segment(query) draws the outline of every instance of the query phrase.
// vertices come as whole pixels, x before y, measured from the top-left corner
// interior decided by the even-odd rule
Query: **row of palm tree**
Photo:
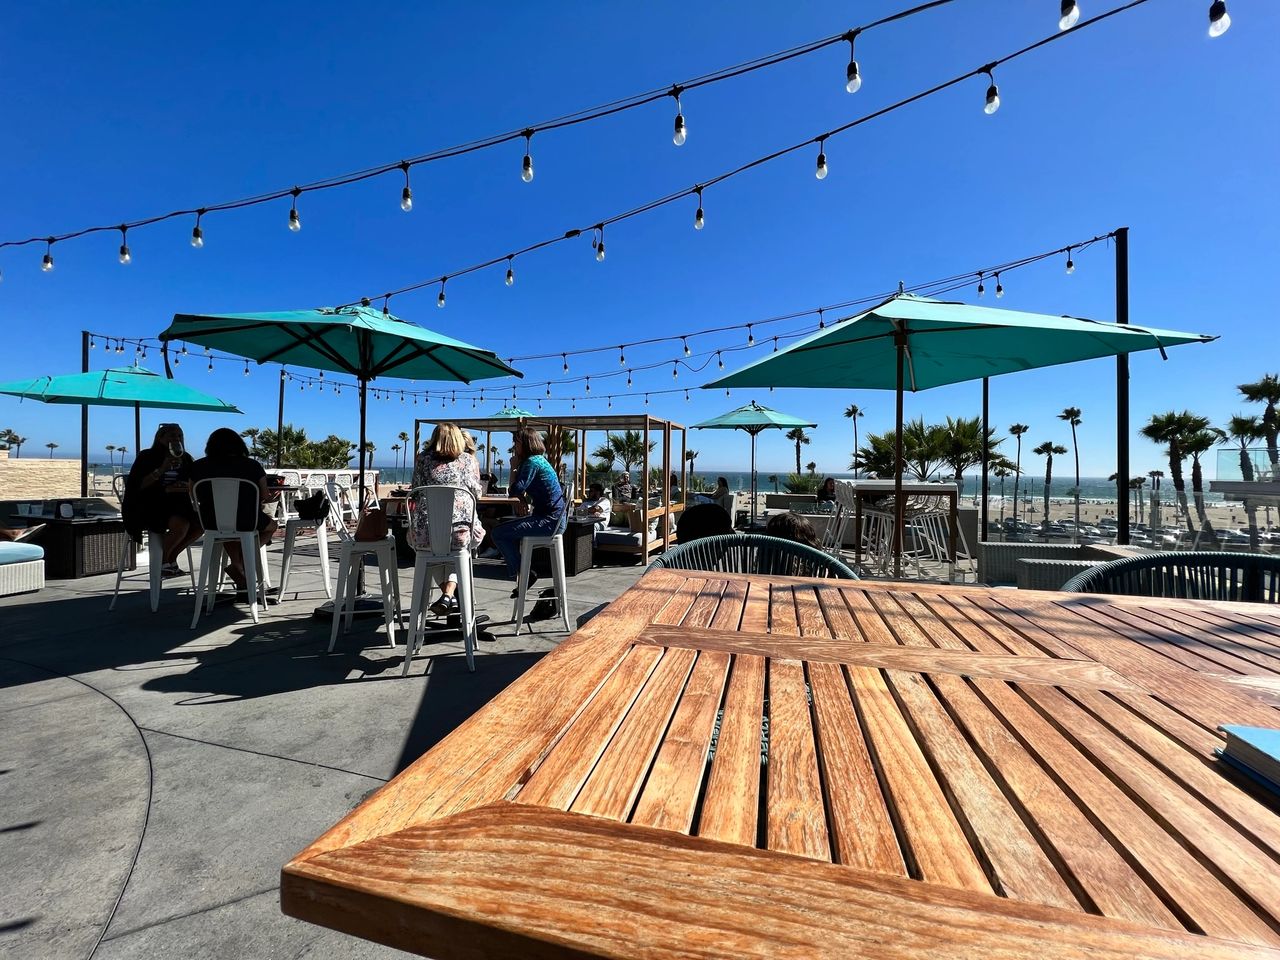
[[[15,458],[20,457],[20,452],[22,445],[28,441],[28,438],[20,436],[17,432],[12,429],[7,428],[0,432],[0,444],[4,444],[12,453]]]

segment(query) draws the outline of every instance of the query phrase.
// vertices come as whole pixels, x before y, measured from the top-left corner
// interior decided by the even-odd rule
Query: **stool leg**
[[[149,590],[150,608],[153,613],[158,611],[161,589],[163,558],[162,543],[157,545],[155,535],[149,532],[147,535],[148,543]],[[156,549],[159,545],[162,549]]]
[[[422,639],[424,630],[422,622],[428,566],[422,557],[418,556],[415,560],[411,591],[411,608],[408,627],[409,634],[406,640],[406,652],[401,676],[407,676],[412,658]]]
[[[354,618],[356,601],[360,595],[358,591],[360,584],[360,578],[365,559],[364,554],[352,549],[349,554],[345,610],[343,629],[345,633],[350,631]]]
[[[330,581],[330,566],[328,532],[328,519],[319,523],[316,530],[317,544],[324,590],[327,599],[333,597]]]
[[[220,586],[223,573],[222,568],[222,543],[215,539],[207,550],[211,555],[207,587],[205,598],[206,605],[205,610],[206,614],[212,613],[216,600],[216,595]]]
[[[464,640],[464,649],[468,670],[474,672],[474,652],[476,627],[474,609],[473,586],[473,573],[470,551],[463,551],[454,562],[458,572],[458,581],[457,590],[459,601],[460,624]]]
[[[213,547],[207,540],[202,544],[201,557],[201,567],[195,591],[195,601],[193,615],[190,626],[193,630],[198,622],[205,599],[205,594],[209,580],[209,569],[212,559]]]
[[[259,553],[256,534],[243,534],[239,537],[243,559],[246,591],[250,604],[252,618],[255,624],[259,622],[258,608],[259,590],[259,574],[257,569]]]
[[[343,610],[346,600],[346,588],[348,580],[347,569],[349,562],[349,553],[344,549],[340,556],[338,571],[333,602],[333,611],[328,652],[332,653],[336,643],[339,623],[343,616]]]
[[[279,596],[282,601],[287,589],[292,563],[292,557],[297,535],[297,525],[286,520],[281,563]]]
[[[566,580],[564,563],[563,540],[562,536],[555,536],[552,541],[551,550],[553,565],[553,574],[557,603],[559,607],[563,625],[566,632],[570,631],[567,607],[567,601]]]
[[[109,606],[109,612],[114,610],[116,605],[124,572],[124,568],[128,555],[129,549],[132,543],[132,539],[126,538],[122,546],[118,562],[117,575],[112,599]]]
[[[395,613],[393,604],[394,594],[390,578],[390,571],[385,549],[381,549],[376,556],[379,574],[379,579],[383,602],[385,627],[387,635],[387,645],[394,650],[396,645],[395,634]]]
[[[524,619],[524,609],[529,576],[531,569],[531,559],[532,551],[531,538],[527,537],[521,540],[521,551],[520,566],[517,576],[517,598],[513,618],[515,622],[515,635],[519,635]]]
[[[192,559],[191,547],[189,544],[185,551],[188,568],[188,572],[191,582],[191,587],[193,594],[196,590],[196,583],[197,571]]]

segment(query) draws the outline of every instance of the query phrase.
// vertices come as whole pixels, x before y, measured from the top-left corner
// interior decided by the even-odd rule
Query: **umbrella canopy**
[[[138,366],[57,376],[48,376],[0,384],[0,393],[47,403],[63,404],[157,408],[238,414],[242,412],[234,405]]]
[[[141,447],[141,408],[152,408],[238,414],[243,413],[234,405],[136,365],[134,366],[0,383],[0,393],[52,404],[71,404],[85,406],[114,406],[133,407],[135,414],[135,454]],[[81,450],[81,490],[87,492],[88,450]]]
[[[693,425],[693,429],[735,429],[742,430],[751,436],[751,519],[754,524],[756,512],[756,482],[755,447],[757,434],[767,429],[789,429],[797,427],[816,427],[816,424],[763,406],[753,400],[745,405],[705,421]]]
[[[493,418],[507,418],[511,419],[528,418],[534,417],[532,413],[521,408],[513,407],[505,407],[489,416]]]
[[[1217,337],[1068,317],[1008,311],[900,294],[865,312],[845,319],[733,373],[705,385],[709,388],[764,386],[892,389],[896,390],[895,575],[900,575],[903,511],[901,492],[903,393],[1014,372],[1140,351],[1189,343],[1213,341]]]
[[[262,363],[272,362],[351,374],[360,382],[360,491],[364,495],[366,385],[378,377],[470,383],[477,379],[522,375],[491,352],[441,334],[381,311],[361,306],[259,313],[202,315],[176,314],[170,326],[159,336],[162,341],[181,340],[219,349]]]
[[[912,391],[1060,364],[1196,342],[1210,342],[1217,337],[1077,318],[1010,311],[901,294],[866,312],[841,321],[707,385],[720,388],[771,386],[896,389],[896,334],[905,337],[905,388]]]

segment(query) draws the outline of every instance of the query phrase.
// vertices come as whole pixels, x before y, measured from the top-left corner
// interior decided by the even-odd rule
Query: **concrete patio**
[[[467,673],[458,634],[445,635],[419,652],[407,680],[400,677],[405,647],[386,648],[380,620],[357,621],[332,655],[325,655],[330,623],[310,615],[323,596],[314,552],[303,548],[292,573],[289,596],[253,623],[247,607],[225,600],[194,630],[189,629],[192,601],[186,579],[168,582],[158,614],[149,613],[144,579],[127,585],[115,612],[106,612],[114,577],[52,582],[42,592],[0,600],[0,854],[6,873],[0,896],[0,956],[20,958],[367,958],[404,954],[286,918],[278,911],[279,866],[534,664],[564,636],[558,618],[535,620],[532,633],[512,636],[510,589],[497,560],[477,564],[478,609],[493,618],[478,644],[475,673]],[[571,623],[584,619],[636,581],[643,565],[596,568],[569,581]],[[401,582],[407,607],[411,569],[402,569]],[[278,567],[278,546],[270,559],[273,577]]]

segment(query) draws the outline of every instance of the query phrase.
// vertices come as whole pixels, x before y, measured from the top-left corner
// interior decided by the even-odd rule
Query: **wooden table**
[[[1220,722],[1280,726],[1280,611],[1248,605],[1142,600],[932,585],[765,578],[666,570],[650,573],[488,705],[283,868],[282,905],[287,914],[432,957],[979,957],[983,958],[1280,957],[1280,803],[1213,758]]]

